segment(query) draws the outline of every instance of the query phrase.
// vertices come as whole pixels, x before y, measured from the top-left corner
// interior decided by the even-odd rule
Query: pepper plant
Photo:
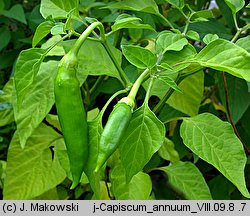
[[[250,172],[250,123],[250,45],[249,29],[250,25],[250,4],[243,0],[203,0],[199,1],[185,0],[126,0],[122,1],[96,0],[41,0],[36,8],[42,17],[31,31],[30,44],[22,48],[13,65],[13,73],[2,84],[0,99],[0,128],[7,130],[12,124],[11,138],[0,141],[1,150],[6,153],[0,155],[0,180],[3,199],[198,199],[243,199],[250,198],[249,190]],[[23,10],[23,4],[9,5],[3,0],[0,19],[14,19],[27,25],[26,18],[30,21],[33,11]],[[8,50],[9,38],[0,49]],[[2,68],[6,74],[12,68],[8,66]],[[0,37],[6,37],[6,30],[0,32]],[[12,11],[18,12],[20,16],[11,16]],[[21,13],[13,9],[22,7]],[[4,132],[0,132],[0,136],[5,137]]]

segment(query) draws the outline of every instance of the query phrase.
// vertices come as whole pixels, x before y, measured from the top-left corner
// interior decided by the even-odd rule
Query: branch
[[[242,138],[241,138],[239,133],[233,121],[229,105],[228,89],[226,77],[224,72],[222,72],[222,75],[224,87],[226,100],[226,106],[228,117],[229,120],[231,124],[236,135],[243,145],[245,152],[248,155],[250,155],[250,151],[243,141],[242,142]]]

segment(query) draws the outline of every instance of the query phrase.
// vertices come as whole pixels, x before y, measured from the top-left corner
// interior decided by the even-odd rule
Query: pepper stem
[[[140,86],[142,83],[145,77],[148,75],[149,69],[147,69],[149,68],[145,69],[143,73],[141,74],[133,85],[131,90],[128,96],[127,97],[134,101],[135,101],[135,98]]]
[[[71,54],[72,53],[76,55],[78,54],[79,50],[83,43],[96,27],[98,27],[100,31],[100,36],[102,40],[105,40],[104,28],[102,24],[103,23],[97,22],[92,23],[90,26],[89,25],[86,29],[80,36],[77,40],[73,46],[71,50]]]
[[[99,114],[99,115],[101,119],[103,115],[108,106],[112,101],[113,99],[114,101],[114,97],[115,98],[119,95],[125,93],[127,93],[128,90],[126,89],[122,89],[124,90],[120,90],[113,94],[109,99],[101,110]]]

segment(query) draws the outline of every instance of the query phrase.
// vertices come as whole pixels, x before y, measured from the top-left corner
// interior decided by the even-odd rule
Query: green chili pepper
[[[62,59],[60,63],[57,75],[55,79],[54,88],[55,99],[58,116],[65,142],[69,159],[70,164],[70,168],[72,175],[73,181],[71,189],[75,188],[79,182],[88,156],[88,136],[86,114],[83,104],[81,95],[80,86],[79,82],[76,76],[77,58],[75,54],[69,51]]]
[[[129,123],[132,116],[132,110],[133,104],[130,103],[128,98],[124,98],[116,105],[111,113],[105,126],[102,134],[100,139],[98,156],[97,163],[95,171],[96,172],[101,168],[106,161],[117,148],[118,147],[122,137],[127,128]]]
[[[104,28],[101,22],[93,22],[79,37],[74,44],[69,52],[64,56],[60,62],[58,72],[55,81],[54,87],[55,101],[60,124],[61,126],[64,137],[68,155],[70,164],[70,168],[72,175],[73,180],[72,184],[71,189],[75,188],[79,182],[83,171],[84,166],[88,158],[88,134],[86,114],[83,104],[81,94],[80,88],[80,84],[76,76],[77,60],[77,55],[82,45],[92,31],[96,28],[98,28],[100,32],[100,36],[103,41],[105,40]]]

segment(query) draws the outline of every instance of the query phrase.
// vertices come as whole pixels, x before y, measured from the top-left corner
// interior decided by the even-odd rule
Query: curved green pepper
[[[98,152],[99,150],[98,156],[97,163],[95,171],[96,172],[101,168],[106,161],[117,148],[125,131],[129,124],[130,120],[132,116],[131,106],[129,105],[125,102],[122,101],[116,105],[111,113],[105,126],[102,134],[100,140],[99,147]]]
[[[87,124],[86,113],[83,104],[81,95],[80,86],[79,82],[76,76],[77,58],[75,54],[69,51],[62,59],[60,63],[57,75],[55,79],[54,87],[55,101],[60,124],[62,129],[69,159],[70,164],[70,168],[72,175],[73,181],[71,189],[75,188],[79,182],[83,171],[84,166],[87,160],[88,154],[88,137]]]

